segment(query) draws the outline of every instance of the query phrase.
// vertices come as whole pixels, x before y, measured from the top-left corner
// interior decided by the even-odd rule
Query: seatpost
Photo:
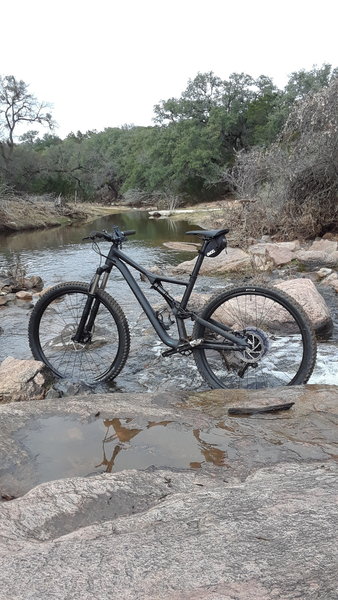
[[[204,240],[203,244],[198,253],[198,257],[194,266],[191,274],[189,278],[189,282],[183,295],[181,302],[181,308],[185,309],[188,302],[199,272],[205,256],[205,250],[209,240]]]

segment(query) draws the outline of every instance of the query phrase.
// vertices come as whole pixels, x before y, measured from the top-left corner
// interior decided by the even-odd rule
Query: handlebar
[[[128,236],[135,234],[136,232],[135,230],[131,230],[121,231],[118,226],[113,226],[113,231],[110,235],[107,231],[94,231],[89,234],[89,236],[84,237],[83,240],[89,240],[94,241],[97,239],[102,239],[114,243],[121,244],[125,239]]]
[[[125,236],[134,235],[136,232],[136,230],[127,230],[123,232],[124,237]]]

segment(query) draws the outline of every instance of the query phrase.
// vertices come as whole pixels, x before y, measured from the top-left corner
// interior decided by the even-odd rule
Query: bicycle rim
[[[42,304],[36,307],[36,314],[32,316],[32,324],[30,324],[30,343],[33,354],[38,360],[42,360],[52,371],[56,376],[70,380],[91,383],[106,381],[115,377],[122,368],[126,360],[129,348],[129,338],[125,318],[119,306],[104,292],[100,292],[100,303],[91,333],[91,339],[86,343],[76,343],[72,339],[76,332],[88,297],[86,286],[73,288],[66,288],[52,291],[46,299],[41,299]]]
[[[309,322],[305,314],[299,306],[285,294],[278,291],[260,288],[252,289],[241,288],[221,295],[212,300],[201,315],[205,320],[212,319],[226,325],[239,334],[244,335],[251,345],[246,351],[221,351],[195,348],[194,353],[195,360],[202,377],[214,388],[235,388],[254,389],[306,383],[310,377],[315,363],[316,351],[316,341]],[[197,324],[194,330],[194,337],[212,341],[225,341],[221,337],[214,334],[207,328]]]

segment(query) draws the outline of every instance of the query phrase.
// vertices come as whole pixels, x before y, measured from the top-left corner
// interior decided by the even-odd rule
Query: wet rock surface
[[[0,445],[0,490],[2,495],[17,496],[24,494],[37,484],[62,477],[83,476],[136,468],[142,470],[170,468],[174,471],[192,470],[222,478],[230,476],[244,478],[259,468],[284,462],[298,462],[327,461],[335,458],[338,391],[337,386],[314,386],[309,385],[261,391],[217,390],[199,393],[189,392],[163,392],[148,394],[105,394],[36,401],[0,406],[2,433]],[[259,407],[280,404],[294,401],[294,406],[289,410],[243,417],[230,417],[227,410],[231,407]]]
[[[17,498],[0,504],[0,586],[4,597],[22,600],[116,598],[134,599],[223,598],[232,600],[315,599],[335,600],[337,596],[336,579],[337,466],[335,461],[338,388],[334,386],[307,386],[262,391],[218,390],[200,393],[110,394],[18,403],[0,406],[2,429],[0,448],[0,491],[4,499]],[[245,417],[229,417],[229,407],[265,406],[294,401],[291,411]]]

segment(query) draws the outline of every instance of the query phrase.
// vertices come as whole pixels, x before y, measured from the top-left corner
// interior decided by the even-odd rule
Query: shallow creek
[[[20,261],[27,271],[27,276],[38,275],[42,277],[45,287],[68,281],[90,281],[101,258],[92,250],[91,243],[82,240],[93,230],[110,230],[113,224],[119,225],[122,230],[135,229],[137,233],[124,244],[123,250],[133,259],[147,268],[157,266],[165,273],[167,266],[193,257],[195,253],[179,252],[167,249],[162,244],[166,241],[193,241],[192,237],[183,235],[186,231],[197,228],[184,221],[157,220],[149,219],[145,212],[132,212],[104,216],[91,223],[47,230],[20,233],[1,237],[0,270],[7,270],[11,265]],[[123,308],[130,325],[132,340],[131,350],[127,364],[122,373],[112,384],[96,387],[94,391],[146,391],[164,386],[198,387],[202,384],[192,360],[189,360],[189,367],[186,359],[175,361],[161,360],[160,351],[165,349],[156,336],[148,322],[141,314],[141,309],[129,288],[117,270],[113,270],[108,283],[107,290]],[[9,355],[19,358],[31,358],[27,337],[27,327],[31,309],[28,303],[23,302],[0,309],[0,321],[3,331],[0,341],[0,361]],[[214,289],[224,287],[224,280],[208,277],[200,277],[195,291],[211,293]],[[154,307],[163,304],[161,297],[149,287],[149,283],[141,283],[141,287]],[[58,388],[60,394],[78,393],[79,389],[60,382]],[[181,286],[166,286],[172,293],[179,296],[185,290]],[[109,245],[102,243],[101,247],[102,251],[108,250]],[[163,362],[164,370],[159,367],[159,362]],[[196,375],[196,385],[192,384]],[[139,281],[138,272],[134,273]],[[86,391],[81,388],[81,393]],[[177,362],[177,368],[173,366]]]
[[[146,268],[157,266],[165,273],[166,267],[193,257],[194,253],[182,253],[164,248],[163,241],[194,241],[183,234],[188,230],[197,228],[185,221],[153,220],[144,212],[132,211],[102,217],[91,223],[39,231],[17,233],[0,237],[0,271],[6,270],[13,264],[20,261],[27,271],[27,275],[41,275],[45,287],[67,281],[90,281],[100,258],[83,239],[92,230],[110,230],[113,223],[124,229],[135,229],[137,233],[124,244],[124,251]],[[128,287],[118,272],[113,271],[108,284],[107,290],[123,308],[130,325],[132,340],[131,352],[125,368],[113,383],[93,389],[85,389],[59,382],[56,387],[58,395],[108,391],[146,391],[184,389],[207,389],[197,372],[193,359],[189,357],[174,356],[169,359],[162,358],[163,345],[156,336]],[[20,305],[0,308],[0,324],[3,330],[0,340],[0,361],[9,355],[19,358],[31,358],[27,337],[27,326],[31,308],[24,302]],[[338,384],[338,375],[336,366],[338,338],[338,317],[336,303],[329,295],[326,299],[330,303],[335,323],[333,338],[320,345],[317,367],[309,383]],[[232,282],[228,279],[217,277],[199,277],[195,291],[207,293],[230,286]],[[162,304],[161,299],[146,283],[141,283],[142,288],[153,305]],[[179,296],[184,288],[167,286],[172,293]],[[108,244],[101,244],[103,251],[108,248]]]

